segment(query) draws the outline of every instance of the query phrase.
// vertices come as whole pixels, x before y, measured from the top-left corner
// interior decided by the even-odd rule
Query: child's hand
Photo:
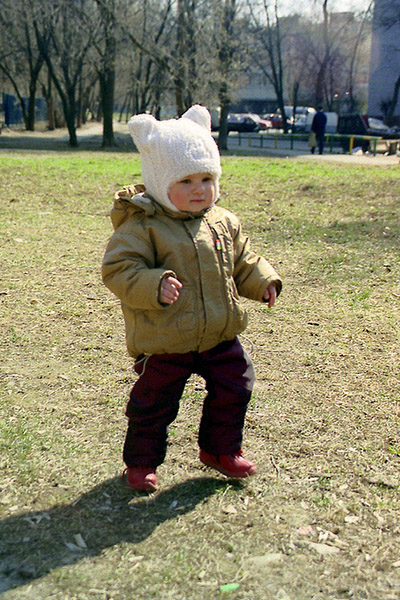
[[[268,303],[268,307],[271,308],[274,304],[277,297],[277,295],[276,288],[274,283],[271,283],[267,288],[264,293],[263,295],[263,299]]]
[[[180,294],[179,290],[182,288],[182,283],[178,280],[171,276],[167,276],[162,282],[160,290],[160,302],[164,304],[172,304],[178,300]]]

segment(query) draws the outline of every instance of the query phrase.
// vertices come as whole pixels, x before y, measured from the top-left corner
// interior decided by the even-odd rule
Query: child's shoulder
[[[113,207],[111,211],[111,219],[115,230],[122,231],[128,231],[132,228],[143,226],[143,221],[148,217],[153,217],[155,214],[154,202],[145,195],[143,186],[127,186],[115,194]]]
[[[223,221],[236,227],[239,225],[240,221],[239,217],[231,211],[219,205],[215,205],[212,210],[210,217],[215,220]]]

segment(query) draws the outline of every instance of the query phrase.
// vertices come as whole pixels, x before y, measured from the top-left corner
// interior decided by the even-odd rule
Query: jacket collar
[[[132,215],[138,213],[142,213],[147,216],[152,216],[156,214],[165,215],[171,218],[179,220],[191,220],[202,217],[211,210],[212,206],[197,213],[193,213],[184,211],[173,211],[157,202],[154,198],[147,194],[143,185],[137,185],[135,186],[128,186],[119,191],[115,195],[113,208],[111,211],[111,219],[115,230]]]

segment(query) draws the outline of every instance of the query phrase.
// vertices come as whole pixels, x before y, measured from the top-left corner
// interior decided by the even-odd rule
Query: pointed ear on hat
[[[191,120],[195,122],[199,125],[205,128],[209,131],[211,131],[211,117],[209,111],[205,107],[198,105],[194,105],[185,112],[182,116],[182,118],[186,118]]]
[[[152,134],[155,130],[157,126],[157,121],[152,115],[144,114],[139,114],[141,115],[136,115],[131,118],[128,123],[128,128],[134,142],[141,147],[145,147],[151,140]]]

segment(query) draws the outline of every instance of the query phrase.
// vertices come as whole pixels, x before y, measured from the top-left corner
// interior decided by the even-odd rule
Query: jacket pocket
[[[231,277],[228,281],[228,287],[230,299],[232,306],[233,319],[239,327],[245,327],[247,323],[247,314],[245,309],[240,299],[234,279]]]
[[[160,309],[148,310],[134,310],[134,321],[131,331],[133,345],[137,353],[151,354],[160,353],[174,353],[187,352],[188,343],[194,341],[193,346],[194,348],[198,333],[199,315],[194,287],[186,284],[182,289],[178,300],[173,304]]]
[[[196,298],[196,290],[194,286],[186,284],[181,290],[179,299],[176,303],[176,327],[179,333],[180,338],[185,342],[193,340],[197,337],[199,320],[200,316]]]

